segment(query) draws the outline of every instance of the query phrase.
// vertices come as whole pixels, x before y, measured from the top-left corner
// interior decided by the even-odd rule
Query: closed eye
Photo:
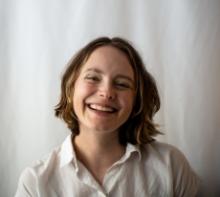
[[[100,80],[101,79],[97,76],[90,75],[86,76],[85,75],[85,80],[91,82],[99,82]]]
[[[131,88],[130,84],[124,83],[115,83],[115,86],[120,89],[130,89]]]

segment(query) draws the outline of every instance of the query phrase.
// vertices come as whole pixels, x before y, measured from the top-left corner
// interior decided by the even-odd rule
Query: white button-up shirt
[[[105,197],[109,196],[114,197],[170,197],[174,196],[179,197],[183,196],[188,197],[192,197],[196,194],[199,182],[196,176],[190,167],[187,161],[181,152],[172,146],[167,144],[157,142],[157,141],[141,146],[127,144],[125,154],[116,162],[110,167],[104,177],[103,184],[101,185],[96,181],[92,175],[81,162],[77,160],[75,152],[72,145],[71,136],[70,134],[59,148],[54,149],[46,159],[35,162],[33,166],[25,169],[21,174],[16,194],[15,197],[100,197]]]

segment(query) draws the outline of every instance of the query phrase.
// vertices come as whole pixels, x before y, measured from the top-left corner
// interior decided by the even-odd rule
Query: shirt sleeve
[[[34,175],[34,174],[31,169],[27,168],[22,173],[19,179],[17,190],[15,196],[16,197],[38,197],[37,184],[37,180]]]
[[[171,165],[173,177],[173,186],[174,196],[177,197],[195,197],[197,194],[199,188],[200,182],[199,178],[197,176],[191,168],[187,160],[183,154],[177,149],[173,149],[171,152]]]

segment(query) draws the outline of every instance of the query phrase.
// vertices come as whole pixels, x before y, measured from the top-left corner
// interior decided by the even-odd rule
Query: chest
[[[97,182],[92,174],[81,166],[78,172],[68,170],[62,171],[54,175],[54,177],[49,180],[48,183],[42,186],[42,192],[46,192],[47,196],[59,197],[64,196],[66,197],[71,196],[88,196],[93,197],[101,196],[105,197],[110,196],[127,196],[125,197],[136,196],[142,197],[151,196],[149,197],[158,196],[172,196],[172,180],[170,179],[169,170],[160,168],[160,170],[154,167],[150,167],[143,163],[127,163],[125,164],[116,166],[110,170],[104,175],[103,180],[103,184],[102,186]]]

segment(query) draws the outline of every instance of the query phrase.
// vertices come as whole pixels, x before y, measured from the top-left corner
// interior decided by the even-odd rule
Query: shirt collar
[[[126,150],[125,154],[124,155],[119,161],[119,163],[123,163],[124,162],[128,159],[129,159],[132,153],[138,153],[138,158],[139,162],[141,159],[141,155],[140,146],[138,145],[134,145],[130,143],[127,143]]]
[[[60,159],[60,166],[61,168],[70,163],[73,162],[74,166],[76,171],[78,171],[78,166],[77,161],[76,154],[74,150],[74,148],[72,144],[72,134],[68,135],[64,141],[61,146]],[[141,159],[141,155],[140,146],[138,145],[134,145],[130,143],[127,143],[126,150],[126,151],[123,157],[116,163],[124,163],[129,157],[130,159],[131,154],[135,152],[138,153],[138,158],[139,162]]]
[[[61,146],[60,159],[60,166],[61,168],[70,163],[73,162],[75,169],[78,170],[77,160],[76,158],[76,154],[73,147],[72,142],[72,134],[71,134],[69,135],[68,135],[64,141]]]

